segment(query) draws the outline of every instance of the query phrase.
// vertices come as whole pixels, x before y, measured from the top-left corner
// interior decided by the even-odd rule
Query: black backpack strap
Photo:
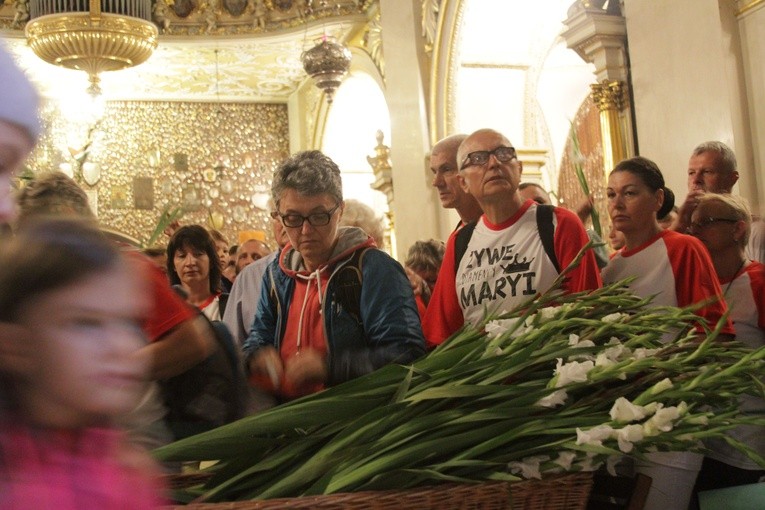
[[[543,246],[546,253],[558,273],[562,272],[560,266],[554,247],[554,234],[555,228],[553,222],[553,218],[554,206],[550,205],[536,205],[536,218],[538,229]]]
[[[474,230],[478,222],[474,221],[463,226],[457,233],[455,240],[455,254],[454,273],[457,274],[460,262],[466,251]]]
[[[222,318],[225,312],[225,311],[230,294],[225,292],[220,294],[218,298],[219,300],[219,313],[221,318]]]
[[[350,260],[332,277],[335,281],[334,287],[334,291],[337,302],[356,319],[359,324],[362,324],[361,316],[360,303],[362,284],[362,258],[369,248],[364,248],[354,252]]]

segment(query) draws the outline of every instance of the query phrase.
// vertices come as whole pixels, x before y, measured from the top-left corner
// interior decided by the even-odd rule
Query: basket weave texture
[[[372,491],[264,500],[214,503],[200,503],[169,507],[173,510],[193,509],[198,510],[273,510],[277,509],[362,510],[396,510],[407,509],[442,510],[585,510],[592,483],[592,474],[587,472],[561,475],[540,480],[530,480],[509,484],[505,482],[489,482],[474,484],[450,484],[398,491]]]

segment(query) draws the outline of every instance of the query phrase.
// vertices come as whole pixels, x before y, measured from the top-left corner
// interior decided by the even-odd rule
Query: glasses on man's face
[[[340,204],[338,203],[335,207],[325,212],[312,213],[307,216],[292,213],[286,214],[277,213],[285,227],[294,228],[302,227],[303,223],[307,220],[310,225],[315,227],[327,225],[335,211],[339,208]]]
[[[692,233],[697,232],[706,227],[713,224],[718,223],[735,223],[739,221],[738,219],[724,218],[707,217],[705,218],[701,218],[696,222],[691,222],[688,231]]]
[[[491,155],[494,155],[499,162],[506,163],[517,157],[514,147],[501,146],[489,151],[475,151],[468,154],[463,161],[460,169],[462,170],[471,166],[483,166],[487,164]]]

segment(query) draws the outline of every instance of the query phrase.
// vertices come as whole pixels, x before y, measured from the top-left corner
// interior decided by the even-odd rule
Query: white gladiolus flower
[[[605,352],[600,352],[596,357],[595,362],[595,366],[600,367],[608,367],[616,364],[616,362],[608,357]]]
[[[557,314],[561,307],[559,306],[551,306],[549,307],[541,308],[537,314],[540,318],[542,322],[548,321],[554,318]]]
[[[519,320],[518,318],[510,318],[508,319],[501,319],[488,322],[485,326],[485,331],[488,337],[493,338],[502,335],[513,328]],[[512,338],[515,338],[525,333],[528,329],[527,327],[521,326],[512,334]]]
[[[569,471],[573,463],[577,456],[576,452],[568,451],[559,452],[559,455],[557,459],[552,462],[562,467],[564,470]]]
[[[541,462],[549,461],[550,457],[548,456],[533,456],[522,459],[524,460],[520,462],[512,461],[508,465],[512,473],[516,474],[520,473],[522,477],[528,479],[532,478],[541,479],[540,466]]]
[[[610,415],[611,419],[619,422],[626,423],[641,420],[647,416],[647,414],[644,408],[633,404],[623,397],[619,397],[614,403],[610,411]]]
[[[597,426],[585,431],[578,428],[576,429],[577,435],[576,445],[580,445],[585,444],[595,446],[602,446],[602,441],[610,438],[614,432],[613,428],[607,425],[599,425]]]
[[[673,384],[669,378],[665,378],[654,385],[650,390],[650,394],[655,396],[673,387]]]
[[[654,415],[646,421],[643,425],[645,435],[650,436],[657,435],[661,432],[670,432],[673,428],[673,421],[678,419],[681,415],[681,407],[670,406],[657,409]]]
[[[616,312],[605,316],[600,320],[605,323],[610,323],[619,322],[624,318],[630,317],[629,316],[629,315],[624,313]]]
[[[586,457],[582,461],[578,463],[582,471],[594,471],[600,468],[602,461],[597,462],[593,462],[597,454],[591,452],[587,452]]]
[[[616,466],[622,458],[619,456],[613,455],[606,458],[606,468],[608,473],[612,476],[617,477]]]
[[[569,337],[568,345],[572,347],[582,348],[585,347],[593,347],[596,345],[590,340],[580,340],[579,336],[575,334],[570,334]]]
[[[565,389],[561,389],[555,391],[539,400],[534,404],[537,406],[551,408],[564,404],[567,398],[567,393]]]
[[[659,349],[638,348],[633,351],[633,355],[636,360],[641,360],[652,356],[661,350]]]
[[[591,361],[578,362],[574,361],[564,364],[561,358],[558,358],[555,373],[558,377],[555,387],[562,387],[574,382],[587,382],[587,375],[594,367],[594,363]]]
[[[616,437],[620,451],[627,453],[631,452],[633,448],[633,443],[641,441],[644,436],[643,426],[639,424],[632,424],[624,427],[624,428],[615,430]]]

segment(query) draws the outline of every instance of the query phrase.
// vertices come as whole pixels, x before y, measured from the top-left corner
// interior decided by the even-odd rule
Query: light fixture
[[[72,0],[65,3],[58,0],[30,0],[30,19],[25,30],[28,43],[38,57],[52,64],[87,72],[90,80],[89,93],[96,95],[100,93],[99,72],[119,70],[141,64],[149,58],[158,43],[158,29],[151,21],[151,0]]]
[[[325,35],[318,42],[315,46],[303,52],[301,58],[306,73],[314,79],[317,87],[323,90],[327,95],[327,101],[331,104],[335,92],[340,85],[343,78],[349,70],[352,56],[350,50],[344,45],[332,40]]]

